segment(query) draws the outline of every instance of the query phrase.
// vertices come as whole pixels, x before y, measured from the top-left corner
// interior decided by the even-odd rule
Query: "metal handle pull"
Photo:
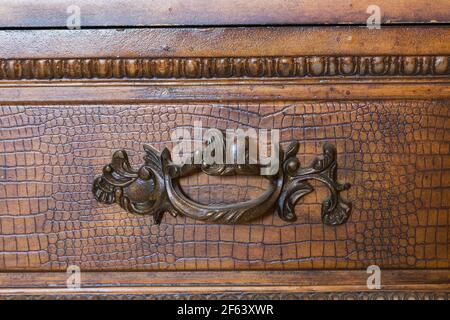
[[[234,204],[220,205],[207,205],[196,202],[185,195],[180,187],[179,178],[200,172],[210,175],[253,175],[259,173],[260,165],[216,165],[208,166],[195,164],[175,165],[171,160],[171,154],[166,147],[161,153],[149,145],[144,145],[145,152],[144,163],[138,170],[134,170],[131,166],[126,152],[122,150],[114,153],[111,163],[103,167],[103,174],[95,179],[93,186],[93,192],[95,197],[99,202],[109,204],[117,203],[130,213],[146,215],[152,215],[156,224],[160,223],[165,211],[175,216],[182,215],[195,219],[209,222],[230,224],[245,223],[269,213],[276,207],[279,217],[286,221],[296,221],[294,209],[297,202],[304,196],[313,191],[313,187],[306,181],[315,180],[322,182],[330,191],[330,195],[322,204],[322,210],[321,217],[324,224],[333,225],[338,225],[346,222],[350,214],[351,204],[341,200],[340,192],[349,188],[349,184],[341,184],[336,181],[337,164],[335,147],[327,142],[323,147],[323,154],[316,157],[309,167],[301,167],[299,161],[296,156],[299,148],[298,142],[294,141],[289,146],[285,153],[281,152],[281,164],[277,174],[264,177],[269,180],[269,189],[255,199]]]

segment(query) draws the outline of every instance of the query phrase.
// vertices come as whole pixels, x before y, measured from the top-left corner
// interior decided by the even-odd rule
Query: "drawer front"
[[[450,198],[449,101],[362,101],[247,103],[104,105],[50,106],[3,106],[2,114],[3,129],[8,138],[2,141],[2,163],[5,182],[2,187],[1,202],[7,214],[1,217],[3,254],[1,268],[13,270],[34,269],[61,270],[72,264],[88,269],[193,270],[362,268],[371,264],[399,268],[449,268],[448,249],[448,210]],[[325,226],[320,219],[320,207],[328,191],[320,185],[296,207],[297,221],[289,224],[274,214],[245,225],[208,224],[183,217],[164,216],[161,225],[153,225],[152,217],[129,214],[117,205],[109,206],[99,204],[92,196],[92,184],[115,150],[128,150],[132,164],[142,164],[143,144],[150,144],[160,149],[171,144],[170,136],[175,129],[192,127],[195,121],[201,121],[205,126],[224,130],[228,128],[257,128],[280,129],[283,146],[293,139],[300,141],[299,156],[301,163],[309,163],[321,150],[324,141],[332,142],[338,150],[339,179],[353,184],[346,196],[354,207],[349,221],[341,226]],[[229,177],[210,177],[203,174],[191,177],[182,183],[193,199],[203,203],[245,201],[264,191],[264,184],[257,179]]]
[[[360,28],[305,28],[175,29],[116,31],[88,30],[74,36],[69,30],[0,32],[0,42],[6,44],[0,51],[0,209],[0,287],[45,288],[49,283],[64,291],[66,270],[70,266],[80,267],[88,290],[120,282],[123,286],[147,288],[135,293],[153,297],[164,297],[161,292],[192,295],[200,285],[205,295],[234,289],[238,298],[260,290],[279,296],[288,292],[305,299],[312,291],[347,291],[350,287],[365,295],[368,266],[375,265],[384,270],[388,287],[400,294],[408,286],[421,291],[430,288],[445,295],[449,287],[450,243],[450,53],[448,28],[411,28],[372,30]],[[300,142],[297,156],[302,166],[308,165],[320,154],[325,143],[331,143],[337,150],[337,181],[352,184],[341,196],[352,206],[348,221],[338,226],[325,225],[321,218],[322,203],[329,195],[329,189],[319,182],[312,182],[313,191],[303,197],[295,207],[296,222],[285,222],[274,211],[247,223],[231,225],[198,221],[182,216],[164,215],[160,224],[155,224],[152,215],[134,215],[117,205],[100,204],[93,195],[93,183],[116,150],[125,150],[133,167],[143,165],[144,145],[148,144],[161,151],[174,146],[171,137],[176,129],[183,128],[192,132],[197,121],[205,128],[226,129],[277,129],[280,133],[280,145],[285,151],[293,140]],[[268,188],[261,177],[240,176],[220,177],[200,174],[181,179],[181,185],[192,200],[208,204],[231,204],[256,198]],[[30,50],[26,53],[10,44],[16,36],[29,42]],[[65,52],[69,35],[80,41],[72,56]],[[102,46],[106,35],[109,43],[102,50],[82,43],[95,40]],[[15,271],[23,271],[28,282],[13,277]],[[321,35],[323,42],[312,45],[311,38]],[[181,38],[191,39],[192,46],[178,43]],[[441,41],[424,36],[424,32],[435,34]],[[382,291],[383,297],[394,297],[390,291]],[[267,39],[268,35],[278,35],[270,44]],[[128,47],[118,46],[126,38]],[[222,291],[214,286],[230,286]],[[184,288],[166,289],[176,285]]]

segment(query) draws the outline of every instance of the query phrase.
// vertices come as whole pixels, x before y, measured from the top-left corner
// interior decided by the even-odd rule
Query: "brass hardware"
[[[144,145],[145,152],[144,163],[138,170],[134,170],[131,166],[126,152],[122,150],[114,153],[111,163],[103,167],[103,174],[95,179],[93,186],[93,192],[95,197],[99,202],[109,204],[117,203],[130,213],[146,215],[153,215],[155,223],[160,223],[165,211],[175,216],[183,215],[193,219],[211,222],[229,224],[245,223],[264,215],[276,208],[280,218],[286,221],[296,221],[294,209],[297,202],[304,196],[313,191],[313,187],[306,181],[315,180],[322,182],[330,191],[330,195],[322,204],[322,220],[324,224],[337,225],[345,223],[350,215],[351,205],[340,198],[340,192],[349,189],[350,184],[341,184],[336,181],[337,164],[335,147],[327,142],[323,147],[323,154],[319,156],[307,167],[300,167],[300,163],[296,156],[299,147],[298,142],[294,141],[289,146],[285,153],[281,152],[281,163],[277,174],[265,177],[269,182],[268,190],[255,199],[235,204],[217,205],[206,205],[195,202],[184,194],[180,187],[179,178],[201,172],[211,175],[254,175],[259,173],[259,165],[213,165],[209,166],[194,164],[188,164],[180,166],[172,163],[170,152],[166,147],[161,153],[149,145]]]

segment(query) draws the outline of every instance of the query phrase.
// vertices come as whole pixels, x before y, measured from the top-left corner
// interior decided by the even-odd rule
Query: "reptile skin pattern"
[[[84,270],[202,270],[355,269],[374,264],[387,268],[450,268],[450,101],[403,101],[278,102],[213,104],[61,105],[0,105],[0,270],[64,270],[69,265],[78,265]],[[298,221],[287,224],[274,214],[245,225],[211,225],[181,217],[165,216],[160,225],[153,225],[151,216],[138,216],[127,213],[117,205],[105,206],[94,200],[91,190],[92,183],[115,150],[123,149],[129,152],[131,164],[136,166],[143,162],[143,144],[149,144],[161,150],[165,145],[171,148],[170,135],[177,128],[192,128],[194,121],[202,121],[204,128],[271,128],[280,129],[283,149],[294,139],[300,142],[299,158],[302,164],[308,164],[327,142],[334,143],[338,153],[338,179],[352,184],[351,190],[342,193],[354,207],[347,223],[338,227],[324,226],[320,219],[320,206],[328,191],[319,184],[314,185],[316,191],[306,196],[296,208]],[[183,187],[193,199],[206,203],[229,203],[253,198],[265,190],[264,180],[253,177],[211,177],[201,174],[183,180]]]

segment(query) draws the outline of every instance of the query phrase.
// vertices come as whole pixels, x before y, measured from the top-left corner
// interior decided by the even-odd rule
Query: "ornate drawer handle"
[[[126,152],[122,150],[114,153],[111,163],[103,167],[103,174],[95,179],[93,186],[93,192],[95,197],[99,202],[108,204],[117,203],[130,213],[146,215],[153,215],[155,223],[159,224],[165,211],[174,216],[181,215],[203,221],[230,224],[244,223],[266,214],[276,207],[279,217],[286,221],[296,221],[294,209],[297,202],[304,196],[313,191],[313,187],[306,181],[315,180],[322,182],[330,191],[330,195],[322,204],[322,210],[321,217],[324,224],[333,225],[338,225],[346,222],[350,214],[351,204],[341,200],[340,192],[349,188],[350,184],[341,184],[336,181],[337,164],[335,147],[327,142],[323,147],[323,154],[316,157],[309,167],[300,167],[300,163],[296,156],[299,147],[298,142],[294,141],[289,146],[285,153],[281,152],[281,164],[277,174],[270,176],[265,176],[269,183],[268,190],[255,199],[235,204],[219,205],[205,205],[194,201],[186,196],[180,188],[179,178],[202,171],[209,175],[253,175],[259,172],[259,165],[216,165],[208,166],[195,164],[177,165],[173,164],[169,150],[165,148],[161,153],[149,145],[144,145],[145,152],[144,163],[138,170],[134,170],[131,166]]]

